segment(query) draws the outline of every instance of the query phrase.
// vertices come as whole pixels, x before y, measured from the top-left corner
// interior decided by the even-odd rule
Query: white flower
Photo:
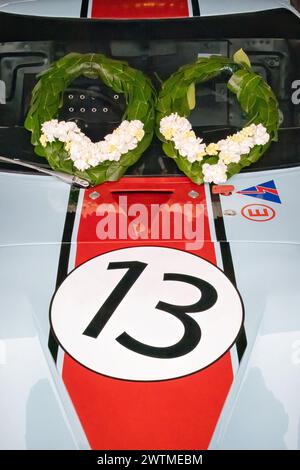
[[[206,154],[219,155],[219,161],[216,165],[203,164],[204,182],[224,183],[227,179],[226,172],[228,163],[239,163],[241,155],[246,155],[256,145],[265,145],[271,138],[263,124],[252,124],[233,135],[221,140],[216,144],[212,143],[207,148],[204,142],[196,136],[188,119],[180,116],[175,112],[160,120],[160,131],[167,140],[172,140],[181,156],[185,157],[191,163],[202,160]],[[40,139],[41,144],[45,146],[56,139],[64,143],[64,147],[76,168],[82,171],[95,166],[104,161],[117,161],[129,151],[135,149],[144,136],[144,124],[139,120],[124,120],[112,133],[105,136],[104,140],[94,143],[82,132],[76,123],[70,121],[66,122],[53,119],[42,124],[42,133]]]
[[[268,141],[269,143],[270,138],[269,134],[265,133],[267,134],[261,136],[257,136],[254,138],[256,146],[257,145],[265,145]]]
[[[175,148],[179,151],[180,155],[187,157],[188,161],[192,163],[198,159],[199,154],[202,154],[205,150],[205,144],[202,144],[202,139],[196,137],[193,132],[189,132],[183,134],[177,135],[174,139],[175,144]]]
[[[240,160],[240,154],[238,153],[231,153],[228,151],[224,151],[222,150],[219,154],[219,158],[223,163],[227,165],[231,163],[238,163]]]
[[[205,155],[215,155],[219,157],[218,161],[215,165],[204,164],[202,168],[205,182],[223,183],[228,180],[226,173],[228,164],[233,163],[237,163],[241,160],[241,155],[247,155],[255,145],[264,145],[271,139],[265,127],[261,124],[252,124],[244,128],[240,131],[216,143],[212,143],[207,146],[198,138],[192,130],[190,122],[186,118],[179,116],[176,112],[164,117],[160,122],[160,132],[166,139],[174,142],[175,149],[178,150],[179,154],[190,162],[201,161]]]
[[[118,149],[120,149],[121,153],[126,153],[130,150],[133,150],[138,145],[138,141],[139,141],[137,137],[128,132],[124,132],[117,129],[117,130],[112,133],[114,134],[111,134],[105,137],[105,140],[109,141],[113,144],[117,146]],[[144,132],[142,129],[136,132],[142,132],[144,136]]]
[[[216,155],[218,154],[219,148],[218,144],[214,143],[210,143],[206,148],[206,153],[209,155]]]
[[[45,147],[46,147],[47,143],[48,143],[48,139],[46,135],[42,133],[39,140],[42,146]]]
[[[68,132],[81,133],[80,129],[75,122],[69,121],[65,123],[65,126],[68,131]]]
[[[192,163],[197,160],[198,160],[198,155],[203,153],[205,149],[205,144],[195,144],[191,143],[186,145],[183,147],[183,150],[180,149],[180,154],[187,157],[188,161]]]
[[[264,145],[270,140],[270,136],[267,131],[267,130],[262,124],[258,124],[255,131],[254,136],[253,138],[256,145]]]
[[[73,163],[76,168],[82,171],[95,166],[106,160],[113,161],[117,161],[130,150],[135,149],[144,136],[144,125],[140,120],[124,121],[110,134],[105,137],[102,141],[94,143],[82,132],[76,123],[69,121],[67,122],[54,119],[43,123],[40,141],[43,146],[46,146],[48,142],[52,142],[56,139],[65,144],[64,147]]]
[[[256,125],[255,131],[255,135],[261,135],[266,133],[267,131],[266,127],[261,124],[257,124],[259,125]]]
[[[211,165],[206,163],[202,165],[202,169],[204,177],[204,182],[210,183],[221,184],[226,182],[227,180],[227,174],[226,176],[227,167],[223,162],[219,162],[219,163]]]
[[[94,154],[93,154],[91,155],[90,155],[86,161],[88,163],[89,167],[93,167],[97,166],[100,162],[101,161],[98,155]]]
[[[70,151],[69,149],[70,158],[74,161],[78,159],[80,159],[82,151],[82,143],[80,142],[75,142],[71,141],[69,145]]]
[[[172,113],[172,114],[165,117],[161,119],[160,124],[160,131],[163,136],[168,140],[172,139],[176,134],[182,133],[190,131],[192,127],[189,121],[185,118],[180,116],[176,113]]]
[[[117,149],[115,145],[107,141],[102,141],[98,143],[98,149],[101,155],[101,161],[109,160],[112,161],[117,161],[119,160],[121,156],[121,152]]]
[[[130,121],[127,120],[123,120],[125,121],[122,121],[120,125],[119,125],[117,129],[119,130],[126,131],[130,125]]]
[[[220,151],[229,152],[227,153],[235,154],[239,154],[240,149],[239,144],[239,143],[234,141],[230,139],[224,139],[222,140],[221,140],[217,143]]]
[[[238,152],[242,155],[248,154],[253,147],[254,147],[255,143],[254,139],[251,137],[245,137],[239,144],[240,152]]]
[[[134,136],[138,141],[139,143],[142,140],[145,134],[145,131],[142,129],[136,129],[135,133],[134,131]]]
[[[53,119],[48,121],[47,121],[42,124],[42,132],[47,138],[48,142],[53,142],[55,139],[55,135],[57,128],[58,124],[58,120],[57,119]]]
[[[105,136],[105,141],[109,144],[108,147],[108,151],[114,153],[116,152],[120,154],[127,153],[128,149],[128,146],[125,141],[124,137],[120,134],[116,132],[112,133]]]
[[[82,159],[79,159],[74,162],[74,165],[78,170],[83,171],[89,168],[89,165],[86,160]]]
[[[244,128],[240,131],[240,135],[241,134],[246,137],[253,137],[254,134],[256,130],[256,125],[254,124],[252,124]]]
[[[129,121],[129,128],[132,129],[143,129],[144,125],[140,120],[131,120],[133,121]]]
[[[126,153],[130,150],[132,150],[136,148],[138,142],[137,139],[133,138],[129,139],[131,140],[124,141],[123,145],[123,149],[122,153]]]
[[[57,126],[54,136],[55,136],[55,138],[62,142],[66,142],[70,140],[69,137],[69,133],[67,127],[62,125],[58,125],[60,126]]]
[[[42,124],[42,132],[47,138],[49,142],[53,142],[56,139],[62,142],[66,142],[71,141],[70,134],[74,135],[75,134],[82,134],[76,123],[72,122],[58,121],[57,119],[53,119]]]
[[[82,132],[78,132],[70,131],[68,134],[68,141],[73,142],[80,142],[84,141],[87,142],[91,142],[89,138],[84,134]]]
[[[144,129],[143,130],[144,125],[141,121],[137,120],[132,120],[134,121],[123,121],[121,124],[113,133],[119,135],[124,140],[125,138],[127,142],[131,141],[135,139],[135,144],[137,144],[137,142],[141,141],[145,134]]]

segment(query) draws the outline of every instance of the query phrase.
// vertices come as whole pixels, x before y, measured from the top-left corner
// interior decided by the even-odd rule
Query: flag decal
[[[237,191],[237,194],[240,194],[257,198],[272,202],[281,204],[281,202],[278,191],[275,184],[274,180],[271,180],[264,183],[260,184],[259,185],[250,187],[240,191]]]

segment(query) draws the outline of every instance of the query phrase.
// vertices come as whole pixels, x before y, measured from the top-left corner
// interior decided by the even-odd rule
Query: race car
[[[1,449],[165,449],[299,449],[300,325],[299,312],[299,206],[298,202],[300,97],[299,22],[298,2],[257,0],[252,2],[164,1],[64,1],[31,0],[0,2],[1,60],[0,95],[0,206],[1,222],[0,269],[1,329],[0,352],[1,374]],[[223,184],[195,184],[180,172],[173,160],[164,155],[160,141],[155,138],[143,156],[122,179],[87,188],[83,182],[51,169],[46,160],[35,155],[24,122],[38,74],[69,52],[98,52],[127,62],[149,76],[156,88],[182,65],[210,55],[231,56],[242,48],[251,60],[252,68],[270,84],[279,102],[281,124],[278,142],[273,143],[262,159]],[[83,77],[76,79],[65,92],[59,118],[76,123],[93,138],[112,130],[121,121],[126,105],[124,98],[94,79]],[[190,117],[198,135],[220,137],[244,126],[245,116],[226,88],[226,81],[221,77],[196,88],[196,106]]]

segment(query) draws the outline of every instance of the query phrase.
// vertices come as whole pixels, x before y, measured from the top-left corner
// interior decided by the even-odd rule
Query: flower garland
[[[74,164],[74,167],[83,172],[89,168],[96,167],[104,161],[119,161],[121,157],[137,147],[139,142],[143,139],[145,133],[143,129],[144,125],[141,121],[137,120],[130,121],[124,120],[112,133],[105,136],[104,140],[94,143],[86,136],[74,122],[59,121],[55,118],[42,124],[42,133],[40,140],[43,147],[56,140],[64,143],[64,147]]]
[[[194,63],[183,66],[164,82],[157,101],[156,133],[159,138],[163,143],[163,149],[167,156],[174,159],[180,169],[194,182],[198,184],[205,182],[218,184],[225,183],[229,177],[239,172],[242,168],[255,162],[265,153],[271,142],[277,140],[279,123],[279,112],[277,100],[272,90],[261,76],[252,71],[250,62],[244,51],[238,50],[232,58],[220,56],[201,57]],[[195,84],[209,81],[222,73],[230,76],[227,86],[229,90],[235,94],[242,109],[248,118],[248,123],[238,132],[214,143],[206,145],[201,138],[197,137],[187,117],[195,106]]]
[[[47,159],[52,169],[76,175],[89,181],[91,185],[117,180],[126,172],[127,168],[135,163],[150,144],[153,136],[154,128],[156,94],[151,82],[141,71],[132,68],[124,61],[110,59],[101,54],[86,54],[72,53],[63,57],[53,64],[39,75],[39,80],[33,89],[30,107],[25,122],[25,128],[32,132],[31,141],[35,148],[35,153]],[[99,79],[107,86],[124,95],[127,106],[122,122],[114,131],[99,142],[93,143],[79,128],[74,122],[58,121],[58,115],[59,109],[62,105],[63,94],[73,80],[80,76],[84,76],[92,79]]]
[[[202,167],[203,177],[204,182],[219,184],[227,182],[227,166],[231,163],[239,163],[242,155],[246,155],[257,145],[264,145],[269,142],[270,136],[265,127],[261,124],[252,124],[244,128],[240,131],[221,140],[216,143],[205,144],[202,139],[196,136],[188,119],[181,117],[176,113],[172,114],[161,119],[160,124],[160,133],[164,136],[166,140],[172,141],[176,150],[191,163],[203,161],[204,157],[217,156],[218,160],[215,164],[204,163]]]

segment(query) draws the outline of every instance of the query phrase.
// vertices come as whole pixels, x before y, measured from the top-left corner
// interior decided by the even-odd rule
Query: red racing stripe
[[[164,18],[189,17],[188,0],[144,0],[146,1],[138,0],[113,0],[111,3],[106,0],[93,0],[91,14],[92,18],[107,18],[114,19],[121,18],[125,19],[144,18]]]
[[[209,444],[233,379],[233,373],[230,353],[228,351],[223,357],[202,371],[176,379],[153,382],[140,382],[110,378],[86,369],[65,353],[63,368],[63,379],[65,383],[92,448],[101,449],[206,449]],[[130,203],[130,191],[134,201],[146,204],[164,202],[168,204],[177,203],[181,205],[187,202],[200,201],[206,206],[204,186],[197,186],[184,177],[176,178],[123,178],[120,182],[106,184],[85,191],[77,241],[76,267],[95,256],[123,247],[147,245],[164,246],[186,250],[184,240],[129,241],[128,240],[104,241],[100,242],[96,236],[96,225],[100,221],[95,212],[98,204],[89,197],[90,193],[97,191],[101,194],[101,200],[107,203],[115,203],[117,194],[128,194]],[[212,242],[208,217],[205,210],[204,227],[204,246],[194,253],[211,262],[216,264],[215,248]],[[200,195],[195,201],[189,198],[188,193],[193,190]]]

